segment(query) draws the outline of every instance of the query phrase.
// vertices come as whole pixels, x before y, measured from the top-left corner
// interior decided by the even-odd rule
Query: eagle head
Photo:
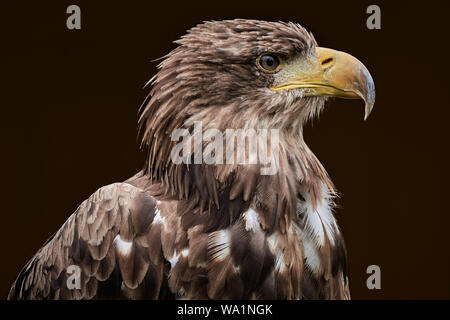
[[[237,19],[235,20],[206,22],[191,29],[176,42],[180,46],[167,55],[160,65],[161,70],[152,82],[154,86],[150,96],[154,98],[148,109],[167,108],[183,112],[182,124],[186,124],[195,119],[203,119],[206,113],[225,118],[222,122],[226,125],[247,125],[251,122],[256,126],[300,129],[303,122],[321,110],[327,97],[362,98],[365,102],[365,119],[370,114],[375,100],[374,84],[370,74],[364,65],[351,55],[330,49],[318,47],[313,36],[298,24]],[[148,117],[150,112],[144,112],[140,121],[152,121]],[[176,106],[166,103],[170,98]],[[169,110],[159,112],[167,116]]]

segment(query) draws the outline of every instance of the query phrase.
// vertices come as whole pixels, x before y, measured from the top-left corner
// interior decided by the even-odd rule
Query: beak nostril
[[[333,58],[329,57],[331,58],[328,58],[324,60],[323,60],[321,64],[323,65],[321,66],[324,66],[332,62],[333,60]]]

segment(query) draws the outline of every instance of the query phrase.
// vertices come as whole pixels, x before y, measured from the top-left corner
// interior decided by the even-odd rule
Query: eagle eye
[[[279,57],[277,55],[270,53],[265,53],[258,57],[257,61],[257,65],[262,71],[271,73],[275,72],[279,69],[281,65],[281,61]]]

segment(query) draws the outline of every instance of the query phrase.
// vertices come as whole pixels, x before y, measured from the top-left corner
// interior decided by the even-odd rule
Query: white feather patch
[[[308,237],[307,237],[303,239],[304,254],[305,258],[305,263],[314,274],[317,275],[321,274],[322,270],[322,265],[320,257],[317,249],[312,242]]]
[[[249,208],[243,215],[245,222],[245,228],[248,232],[250,230],[254,231],[257,231],[261,229],[259,220],[259,216],[257,212],[251,208]]]
[[[157,207],[156,210],[156,214],[154,218],[153,223],[159,223],[164,224],[165,222],[165,217],[161,216],[160,211]]]
[[[284,270],[285,266],[284,259],[283,260],[283,255],[280,251],[276,256],[275,265],[274,269],[278,272],[282,272]]]
[[[119,234],[114,238],[114,244],[115,242],[118,252],[122,255],[127,255],[131,252],[132,244],[134,243],[126,241],[122,240]]]
[[[336,222],[331,210],[332,204],[332,197],[325,186],[321,187],[322,196],[317,203],[315,210],[313,210],[308,193],[304,192],[304,197],[307,203],[301,203],[298,205],[303,207],[299,208],[305,215],[305,224],[304,231],[313,238],[316,243],[321,247],[325,242],[325,233],[332,246],[335,242],[335,234],[338,230]]]
[[[173,256],[169,259],[168,258],[168,262],[171,264],[171,268],[173,268],[175,266],[179,259],[180,254],[177,254],[176,250],[174,250],[174,252]]]

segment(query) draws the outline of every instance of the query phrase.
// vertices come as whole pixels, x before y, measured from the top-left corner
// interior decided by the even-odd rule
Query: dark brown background
[[[241,17],[299,22],[313,32],[320,45],[346,51],[359,58],[372,73],[377,89],[377,99],[374,111],[368,121],[363,122],[363,104],[359,101],[337,100],[331,102],[320,119],[307,129],[306,140],[327,169],[341,193],[337,217],[345,235],[348,248],[350,281],[353,299],[450,299],[449,222],[449,103],[448,52],[443,48],[448,41],[447,12],[440,3],[427,1],[422,4],[377,2],[382,12],[382,29],[373,31],[366,29],[366,9],[370,2],[316,1],[292,1],[214,1],[200,3],[163,1],[130,2],[68,1],[52,4],[2,4],[1,71],[1,181],[0,297],[5,297],[19,270],[51,234],[58,229],[79,204],[100,186],[126,179],[142,168],[143,154],[138,151],[136,120],[137,109],[147,92],[141,88],[156,70],[151,60],[162,56],[174,47],[172,41],[180,37],[187,29],[204,20]],[[66,30],[66,7],[71,4],[79,4],[82,11],[82,31]],[[382,273],[382,290],[366,289],[366,267],[372,264],[380,265]]]

